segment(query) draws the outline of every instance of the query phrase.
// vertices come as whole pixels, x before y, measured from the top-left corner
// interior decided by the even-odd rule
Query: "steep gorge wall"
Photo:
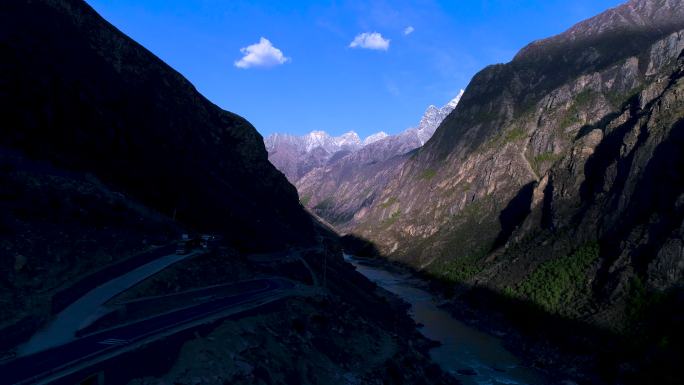
[[[487,67],[473,78],[456,110],[447,118],[427,144],[388,172],[393,175],[369,209],[358,212],[344,230],[374,241],[384,254],[451,281],[492,287],[496,291],[531,300],[553,312],[587,319],[612,329],[622,329],[630,290],[641,283],[650,291],[676,287],[684,281],[681,241],[681,167],[679,134],[684,107],[681,103],[681,54],[684,47],[684,8],[680,1],[633,1],[577,25],[563,34],[534,43],[523,49],[511,63]],[[570,282],[553,289],[555,273],[576,265],[582,266],[570,281],[581,280],[581,291]],[[571,285],[572,295],[558,297],[553,291],[567,289]],[[531,287],[538,281],[543,288]]]

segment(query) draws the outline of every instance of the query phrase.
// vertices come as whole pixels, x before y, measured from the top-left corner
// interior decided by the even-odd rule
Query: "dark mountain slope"
[[[103,371],[108,383],[188,383],[219,384],[287,383],[320,384],[351,378],[360,383],[455,383],[427,358],[428,341],[420,336],[402,305],[378,289],[343,260],[336,235],[316,225],[300,204],[295,190],[268,161],[261,137],[248,122],[211,104],[175,71],[106,22],[81,0],[30,1],[11,0],[0,2],[0,255],[0,370],[13,367],[12,350],[66,305],[94,287],[151,260],[174,253],[179,234],[192,229],[220,233],[226,238],[202,253],[193,254],[121,293],[123,298],[158,296],[264,276],[285,277],[297,285],[289,297],[249,311],[168,336],[160,335],[136,350],[128,344],[118,357],[81,370],[69,365],[72,377],[60,379],[65,383],[79,383],[96,371]],[[87,328],[108,327],[189,305],[177,296],[151,299],[153,305],[130,312],[116,299],[105,306],[114,310]],[[83,361],[75,350],[67,354]],[[209,301],[206,296],[189,302]],[[255,255],[255,251],[280,251]],[[38,373],[17,373],[29,377]],[[322,280],[326,286],[312,285]]]
[[[178,239],[181,229],[180,225],[138,203],[121,193],[110,189],[93,175],[64,170],[43,162],[34,161],[15,151],[0,148],[0,309],[0,352],[23,340],[48,317],[56,303],[51,297],[86,274],[126,258]],[[166,248],[166,253],[172,252],[174,247]]]
[[[200,230],[223,233],[229,246],[247,251],[281,248],[288,244],[314,243],[311,219],[297,202],[296,190],[268,163],[262,140],[250,124],[238,116],[219,109],[199,94],[182,76],[106,22],[82,1],[8,1],[0,3],[0,156],[0,303],[5,311],[0,313],[0,327],[16,324],[21,329],[0,335],[0,350],[13,342],[1,340],[9,334],[23,338],[51,313],[52,296],[86,274],[150,248],[176,241],[181,231]]]
[[[300,207],[295,190],[268,161],[261,137],[248,122],[238,116],[220,109],[201,96],[188,81],[148,51],[128,38],[100,17],[86,3],[71,0],[34,2],[11,0],[0,3],[0,53],[3,59],[0,65],[0,114],[4,117],[0,145],[22,150],[31,157],[50,161],[61,167],[96,174],[106,183],[169,216],[175,212],[178,220],[198,230],[223,232],[237,247],[270,249],[311,240],[312,230],[309,217]]]

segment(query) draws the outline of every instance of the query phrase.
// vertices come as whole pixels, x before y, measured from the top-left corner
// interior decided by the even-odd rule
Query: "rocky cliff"
[[[409,156],[395,161],[393,169],[386,169],[381,191],[345,219],[342,229],[374,241],[385,255],[404,262],[443,281],[487,288],[506,297],[530,302],[545,311],[611,331],[644,336],[663,343],[654,352],[682,339],[676,322],[681,312],[662,310],[674,301],[684,283],[683,162],[684,92],[684,3],[679,0],[634,0],[578,24],[558,36],[534,42],[522,49],[510,63],[489,66],[474,76],[457,108],[445,119],[429,142]],[[660,321],[643,321],[657,313]],[[367,187],[359,181],[358,190]]]
[[[634,273],[660,289],[682,281],[681,259],[672,246],[682,219],[677,214],[679,159],[668,146],[677,146],[677,134],[683,109],[678,96],[684,21],[682,2],[664,1],[632,1],[573,27],[561,35],[527,45],[509,64],[488,67],[473,78],[456,110],[446,119],[429,142],[395,169],[393,179],[367,211],[357,213],[352,230],[379,243],[386,253],[425,269],[435,268],[467,281],[487,281],[502,287],[516,287],[545,261],[570,251],[583,242],[600,244],[599,258],[594,261],[602,279],[629,270],[629,274],[613,279],[607,287],[594,280],[595,290],[615,293]],[[576,244],[550,252],[538,261],[526,255],[525,262],[511,263],[506,258],[523,240],[534,245],[540,235],[548,245],[573,239]],[[517,274],[502,273],[510,269],[518,270]],[[668,255],[666,263],[656,255]]]

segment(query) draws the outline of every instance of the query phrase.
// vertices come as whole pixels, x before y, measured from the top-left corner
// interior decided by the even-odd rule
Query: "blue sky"
[[[575,23],[621,3],[615,0],[488,0],[344,1],[138,0],[86,0],[105,18],[187,77],[206,97],[221,107],[245,117],[264,135],[276,132],[303,134],[313,130],[324,130],[335,135],[354,129],[362,138],[378,131],[396,133],[416,124],[428,104],[444,105],[467,85],[473,75],[487,65],[510,61],[515,53],[530,41],[559,33]]]

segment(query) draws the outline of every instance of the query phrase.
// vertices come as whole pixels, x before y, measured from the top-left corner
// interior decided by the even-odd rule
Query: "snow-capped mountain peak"
[[[448,106],[452,108],[452,110],[456,107],[459,102],[461,98],[464,93],[464,91],[462,88],[459,93],[455,98],[448,102],[446,106]]]
[[[375,133],[362,140],[356,132],[350,131],[334,137],[324,131],[317,130],[301,136],[282,134],[272,134],[264,139],[265,145],[272,163],[285,174],[288,178],[293,183],[311,170],[347,156],[351,153],[361,153],[364,147],[370,146],[366,152],[371,153],[378,159],[400,154],[423,145],[432,135],[444,118],[453,110],[460,100],[463,89],[457,96],[441,108],[431,104],[426,110],[418,126],[408,129],[397,135],[389,135],[384,132]]]
[[[379,132],[371,135],[364,139],[363,144],[365,146],[383,139],[389,136],[388,134],[383,131]]]
[[[455,108],[459,102],[464,92],[465,91],[461,89],[458,95],[441,108],[431,105],[427,108],[417,127],[407,130],[410,131],[414,131],[418,137],[421,146],[427,142],[441,123]]]
[[[324,131],[313,131],[308,134],[300,138],[304,148],[304,152],[308,153],[319,147],[328,152],[333,153],[342,149],[347,149],[352,150],[361,146],[361,140],[357,133],[350,131],[339,136],[334,137]]]
[[[358,134],[354,131],[350,131],[339,136],[334,138],[335,144],[341,147],[346,146],[357,146],[361,145],[361,140]]]
[[[303,143],[305,148],[305,152],[309,152],[315,148],[320,147],[326,148],[332,145],[333,138],[329,134],[324,131],[313,131],[303,137]]]

